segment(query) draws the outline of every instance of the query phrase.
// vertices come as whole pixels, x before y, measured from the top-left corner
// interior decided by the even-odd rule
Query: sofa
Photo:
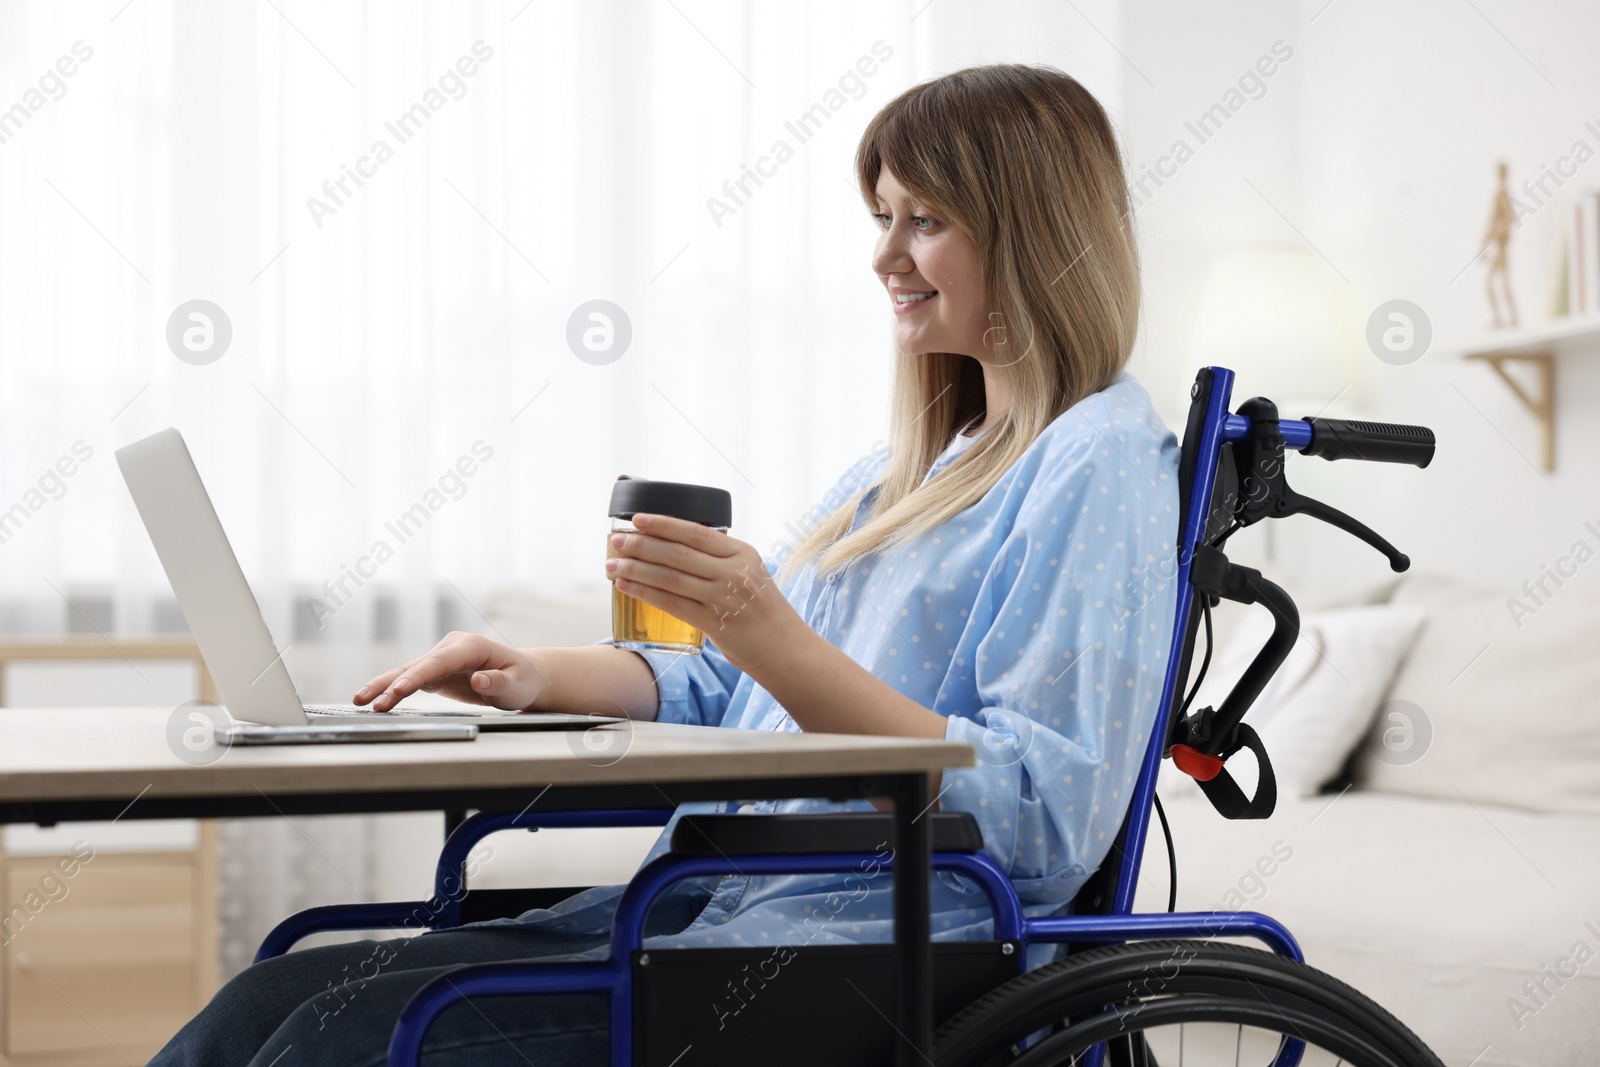
[[[1158,784],[1176,841],[1179,909],[1257,910],[1281,920],[1297,936],[1310,963],[1358,988],[1408,1023],[1451,1067],[1576,1067],[1600,1062],[1600,594],[1552,579],[1520,589],[1496,589],[1433,574],[1411,574],[1348,594],[1289,587],[1302,609],[1302,650],[1310,633],[1335,634],[1314,651],[1315,665],[1263,694],[1262,715],[1315,717],[1325,710],[1304,696],[1322,674],[1331,691],[1354,692],[1365,713],[1341,742],[1326,734],[1332,776],[1308,789],[1282,780],[1276,814],[1257,822],[1224,820],[1168,763]],[[1169,875],[1159,824],[1152,822],[1137,898],[1137,910],[1165,909]],[[1218,666],[1225,677],[1261,642],[1266,625],[1218,632]],[[1339,638],[1340,621],[1358,617],[1365,633],[1398,626],[1390,663],[1367,662],[1352,629]],[[1219,677],[1195,704],[1224,691],[1229,678]],[[1224,605],[1229,613],[1266,616],[1264,609]],[[1293,765],[1294,740],[1279,744]],[[1262,731],[1277,770],[1273,740]]]

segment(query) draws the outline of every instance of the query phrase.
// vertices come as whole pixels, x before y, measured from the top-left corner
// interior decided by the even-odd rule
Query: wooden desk
[[[232,748],[208,766],[189,766],[168,748],[167,730],[172,708],[0,709],[0,822],[42,822],[104,819],[250,817],[416,810],[564,810],[654,807],[696,800],[879,797],[894,802],[896,981],[895,1023],[908,1040],[897,1047],[897,1063],[923,1063],[933,1051],[929,879],[929,774],[974,764],[972,747],[935,740],[846,735],[773,733],[641,722],[609,728],[625,734],[620,756],[593,757],[585,749],[580,731],[487,732],[471,743],[405,743]]]

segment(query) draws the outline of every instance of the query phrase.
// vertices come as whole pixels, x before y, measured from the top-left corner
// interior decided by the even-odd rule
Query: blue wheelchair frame
[[[1253,937],[1275,952],[1304,963],[1299,945],[1283,924],[1258,912],[1132,913],[1135,892],[1159,771],[1188,664],[1185,650],[1195,592],[1191,585],[1191,563],[1206,531],[1223,443],[1246,440],[1251,420],[1229,412],[1233,371],[1212,366],[1210,391],[1194,445],[1194,475],[1187,500],[1181,502],[1178,567],[1172,591],[1177,607],[1160,704],[1125,820],[1112,846],[1118,857],[1099,913],[1025,919],[1016,892],[1003,871],[982,852],[934,852],[933,869],[953,871],[979,885],[991,901],[995,940],[1017,943],[1019,967],[1028,943],[1110,943],[1159,938]],[[729,857],[666,854],[640,869],[622,894],[613,920],[609,958],[594,962],[514,962],[462,965],[429,982],[408,1001],[391,1036],[390,1067],[416,1067],[427,1029],[444,1009],[468,997],[593,992],[610,994],[611,1067],[633,1064],[633,1002],[630,961],[643,944],[645,915],[660,894],[683,879],[736,873]],[[507,829],[666,825],[672,808],[591,812],[477,813],[451,832],[437,864],[433,897],[421,902],[336,905],[311,909],[286,919],[268,935],[257,954],[257,962],[286,952],[299,939],[318,931],[393,928],[451,929],[460,925],[468,854],[485,836]],[[872,853],[839,852],[797,855],[740,855],[736,872],[747,875],[830,873],[851,870],[868,861],[891,867]],[[1312,444],[1311,422],[1285,419],[1277,423],[1286,449],[1303,450]],[[1299,1063],[1304,1045],[1290,1039],[1280,1051],[1274,1064],[1291,1067]],[[1105,1049],[1097,1045],[1086,1062],[1097,1067]]]

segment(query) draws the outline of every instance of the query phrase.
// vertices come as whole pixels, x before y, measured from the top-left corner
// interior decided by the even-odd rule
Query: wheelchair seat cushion
[[[875,853],[893,846],[893,817],[889,814],[839,812],[835,813],[755,815],[684,815],[673,831],[670,850],[681,855],[741,855],[810,854],[832,852]],[[968,812],[948,812],[929,815],[933,850],[943,852],[974,852],[982,849],[983,841],[976,819]]]

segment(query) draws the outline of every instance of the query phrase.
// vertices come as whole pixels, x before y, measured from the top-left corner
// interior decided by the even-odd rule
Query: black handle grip
[[[1311,428],[1311,441],[1301,454],[1321,457],[1329,461],[1347,459],[1410,464],[1424,469],[1434,456],[1435,438],[1432,430],[1422,426],[1339,419],[1307,418]]]

